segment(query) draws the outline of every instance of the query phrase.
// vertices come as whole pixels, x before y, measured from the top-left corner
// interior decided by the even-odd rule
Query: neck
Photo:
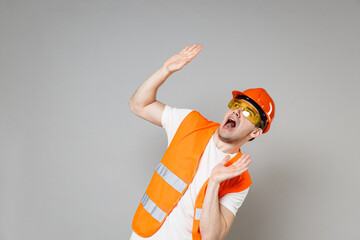
[[[242,139],[237,142],[227,142],[220,139],[218,132],[218,128],[215,132],[214,137],[214,142],[217,148],[221,151],[225,153],[231,154],[239,152],[241,147],[247,142],[247,139]]]

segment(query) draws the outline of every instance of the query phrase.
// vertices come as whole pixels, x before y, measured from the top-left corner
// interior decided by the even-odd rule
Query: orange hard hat
[[[252,89],[248,89],[242,92],[236,90],[232,91],[233,96],[234,100],[235,98],[247,100],[249,102],[259,111],[262,121],[265,122],[265,128],[263,129],[263,133],[265,133],[269,130],[270,126],[275,114],[275,106],[274,102],[270,96],[266,91],[265,89],[261,88],[254,88]]]

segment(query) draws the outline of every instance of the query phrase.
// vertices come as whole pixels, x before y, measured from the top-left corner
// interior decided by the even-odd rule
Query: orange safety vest
[[[196,111],[192,111],[182,121],[161,161],[156,168],[146,191],[137,209],[132,223],[132,227],[135,233],[144,238],[150,237],[158,231],[169,214],[183,195],[194,178],[200,158],[206,147],[211,137],[221,124],[209,121]],[[237,177],[224,181],[220,184],[218,196],[220,198],[228,193],[240,192],[248,188],[251,184],[251,179],[247,170],[244,173]],[[195,240],[201,239],[199,223],[201,211],[209,179],[206,180],[197,196],[194,210],[192,235]],[[238,159],[242,155],[240,151],[224,166],[229,166]]]

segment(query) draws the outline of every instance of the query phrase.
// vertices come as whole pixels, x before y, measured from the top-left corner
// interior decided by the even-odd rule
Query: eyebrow
[[[240,101],[244,101],[246,103],[250,106],[248,109],[251,110],[252,113],[258,113],[257,109],[256,111],[253,111],[253,109],[256,109],[251,103],[243,99],[239,99]]]
[[[253,113],[255,112],[250,108],[248,106],[247,110]]]
[[[237,99],[239,101],[243,101],[248,104],[254,109],[255,109],[255,113],[253,110],[252,113],[257,114],[259,114],[261,116],[260,112],[259,112],[255,106],[244,98],[243,98],[239,96],[235,97],[235,99]]]

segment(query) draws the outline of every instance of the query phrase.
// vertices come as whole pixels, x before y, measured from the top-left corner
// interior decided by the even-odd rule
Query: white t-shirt
[[[162,226],[154,235],[149,238],[142,238],[132,231],[131,240],[139,240],[143,239],[152,240],[166,240],[170,239],[175,240],[183,240],[192,239],[193,216],[196,197],[205,181],[210,177],[212,169],[227,155],[233,157],[237,154],[228,154],[221,151],[216,147],[212,136],[202,156],[201,156],[198,168],[193,180],[184,194],[172,211],[165,220]],[[192,110],[188,109],[182,109],[170,107],[166,105],[162,115],[162,125],[165,129],[168,137],[168,147],[181,122]],[[242,204],[250,188],[238,193],[229,193],[220,198],[219,202],[228,209],[235,215],[238,209]]]

